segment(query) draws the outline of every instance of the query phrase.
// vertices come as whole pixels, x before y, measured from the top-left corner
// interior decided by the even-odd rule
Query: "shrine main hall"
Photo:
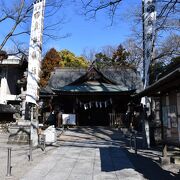
[[[130,103],[132,96],[142,90],[142,81],[139,72],[133,69],[129,68],[108,68],[98,69],[91,65],[88,69],[68,68],[57,68],[52,72],[47,86],[41,89],[40,96],[44,103],[42,110],[43,114],[43,118],[47,118],[50,113],[55,113],[60,111],[66,114],[75,114],[76,120],[76,125],[81,126],[109,126],[112,115],[116,116],[118,114],[122,115],[126,113],[128,108],[128,103]],[[47,108],[50,104],[51,108]]]

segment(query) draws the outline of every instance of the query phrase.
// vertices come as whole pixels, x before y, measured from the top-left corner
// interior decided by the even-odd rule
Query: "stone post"
[[[30,139],[32,142],[32,147],[34,147],[38,145],[38,125],[39,125],[37,117],[37,113],[36,108],[37,110],[37,106],[31,106],[31,124],[30,135]]]

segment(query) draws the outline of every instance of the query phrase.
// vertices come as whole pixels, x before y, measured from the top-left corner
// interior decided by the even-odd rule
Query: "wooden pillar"
[[[58,112],[57,117],[57,127],[60,128],[62,124],[62,112]]]
[[[75,114],[76,121],[76,125],[79,125],[78,119],[78,115],[76,111],[77,101],[78,103],[77,97],[74,98],[73,107],[73,114]]]
[[[77,113],[76,112],[76,104],[77,98],[75,97],[76,98],[72,98],[73,104],[73,114]]]

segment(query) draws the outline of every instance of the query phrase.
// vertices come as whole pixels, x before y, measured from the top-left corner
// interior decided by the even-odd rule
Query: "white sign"
[[[63,125],[67,125],[65,124],[70,125],[76,125],[76,118],[75,114],[62,114]]]
[[[42,40],[43,24],[44,14],[45,4],[45,0],[36,0],[34,3],[34,7],[33,12],[31,29],[30,44],[29,50],[28,65],[28,70],[27,85],[26,98],[26,102],[30,102],[34,104],[36,104],[36,103],[39,98],[38,92],[39,88],[38,84],[41,65],[41,61],[42,45]]]
[[[156,19],[155,0],[144,0],[144,33],[145,49],[144,48],[145,52],[144,51],[145,55],[145,72],[144,76],[145,80],[145,87],[149,85],[149,68],[152,58],[153,44],[155,36],[155,25]]]

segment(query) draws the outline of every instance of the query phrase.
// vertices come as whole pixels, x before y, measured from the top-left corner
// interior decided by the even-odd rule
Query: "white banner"
[[[145,61],[144,59],[145,67],[145,72],[144,76],[145,80],[145,87],[149,85],[149,67],[152,60],[153,43],[155,36],[155,31],[156,15],[156,11],[155,6],[156,8],[155,0],[144,0],[144,32],[145,38],[144,36],[145,46]]]
[[[36,0],[34,3],[34,7],[33,12],[31,29],[30,44],[29,50],[28,65],[28,70],[27,85],[26,98],[26,102],[29,102],[35,104],[39,98],[38,89],[39,91],[38,81],[39,83],[39,77],[41,65],[42,43],[43,23],[44,18],[45,0]]]

